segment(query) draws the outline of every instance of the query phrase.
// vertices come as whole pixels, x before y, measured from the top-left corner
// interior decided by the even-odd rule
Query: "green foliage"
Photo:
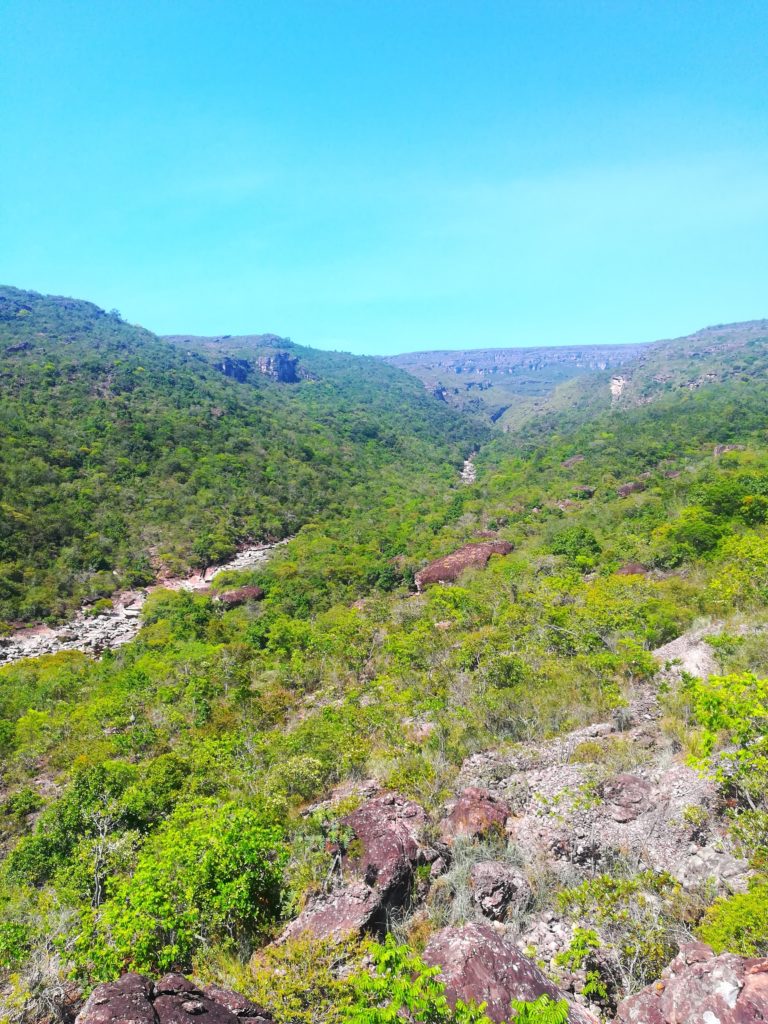
[[[215,811],[206,806],[193,811],[183,809],[174,814],[141,851],[132,875],[113,884],[111,897],[95,912],[84,915],[84,928],[75,943],[75,960],[82,974],[101,980],[111,979],[127,968],[152,973],[191,969],[193,956],[202,942],[214,940],[241,951],[260,936],[279,915],[282,896],[282,870],[285,858],[281,829],[264,823],[260,814],[246,808],[226,804]]]
[[[704,918],[697,931],[699,938],[710,945],[717,954],[725,951],[748,957],[763,957],[768,955],[768,883],[761,881],[752,886],[747,893],[733,895],[718,900],[706,912]]]
[[[119,586],[138,586],[152,581],[151,556],[175,573],[223,561],[234,554],[240,541],[279,539],[320,518],[332,523],[341,516],[385,502],[397,479],[401,498],[446,485],[466,452],[487,433],[426,394],[418,381],[382,361],[301,348],[282,338],[244,339],[245,378],[239,380],[220,371],[230,353],[224,340],[207,347],[197,339],[167,340],[117,319],[92,304],[1,287],[0,292],[0,344],[4,370],[0,422],[0,622],[59,617],[85,601],[108,598]],[[278,350],[297,356],[306,378],[294,384],[277,383],[257,371],[258,357]],[[369,548],[364,575],[384,580],[391,569],[387,555]]]
[[[558,533],[551,542],[550,548],[554,554],[563,555],[571,563],[581,569],[588,569],[593,567],[602,549],[597,539],[591,531],[583,526],[570,526]]]
[[[460,999],[453,1010],[449,1005],[445,993],[445,985],[436,979],[440,972],[439,968],[429,967],[406,946],[399,945],[389,935],[383,944],[371,944],[369,948],[373,964],[372,970],[361,970],[353,979],[353,1002],[345,1017],[347,1024],[395,1024],[403,1020],[419,1024],[487,1024],[488,1019],[483,1012],[484,1007],[464,1004]]]
[[[254,956],[247,967],[241,967],[236,960],[225,964],[223,973],[227,983],[268,1010],[279,1024],[339,1024],[345,1020],[353,1002],[353,982],[349,976],[360,970],[366,947],[358,939],[323,939],[300,937],[278,945],[271,944]],[[211,976],[219,981],[223,971],[215,969]],[[197,974],[202,969],[198,963]]]
[[[552,1000],[547,995],[543,995],[534,1001],[526,1002],[512,999],[512,1008],[515,1012],[514,1021],[518,1024],[567,1024],[569,1013],[569,1008],[566,1000]]]
[[[609,986],[620,991],[635,991],[657,977],[677,951],[674,935],[676,924],[686,912],[682,886],[667,874],[644,871],[632,877],[622,878],[604,874],[558,893],[557,902],[561,909],[579,923],[572,946],[561,958],[561,964],[586,963],[599,942],[611,958],[602,961],[598,970],[593,963],[587,979],[591,995],[606,998]]]
[[[658,668],[651,652],[703,616],[762,615],[768,598],[766,388],[759,377],[667,396],[633,409],[561,412],[483,446],[475,485],[460,485],[456,470],[478,434],[410,380],[382,363],[290,347],[313,377],[285,386],[250,370],[238,381],[214,368],[224,357],[248,360],[283,343],[251,339],[162,341],[88,307],[34,297],[27,316],[0,323],[8,397],[0,412],[0,619],[64,615],[75,603],[108,601],[117,587],[152,583],[157,562],[175,573],[228,556],[240,541],[298,535],[259,569],[218,578],[217,589],[245,582],[264,588],[264,602],[229,610],[206,595],[156,590],[145,603],[138,639],[97,660],[72,651],[0,668],[3,856],[0,866],[0,947],[5,971],[34,972],[54,943],[63,966],[89,983],[124,970],[192,969],[266,1001],[280,1023],[356,1020],[482,1021],[478,1007],[448,1008],[441,984],[411,950],[374,946],[374,971],[361,976],[360,948],[299,942],[250,954],[336,875],[339,849],[360,853],[340,819],[349,807],[326,800],[332,787],[372,776],[440,813],[464,759],[479,751],[555,736],[621,710],[625,690],[649,683]],[[625,878],[617,871],[562,892],[559,903],[577,927],[565,961],[587,972],[583,993],[604,1004],[656,978],[674,951],[681,926],[694,927],[700,913],[671,879],[646,873]],[[731,798],[730,834],[760,872],[766,867],[765,684],[747,673],[762,638],[742,636],[737,618],[715,651],[736,672],[710,685],[691,681],[678,699],[692,715],[684,727]],[[412,594],[414,571],[490,529],[514,543],[515,551],[449,586]],[[630,770],[648,754],[624,735],[578,745],[572,761],[591,766],[576,802],[593,804],[597,774]],[[718,904],[702,925],[728,943],[758,941],[761,896]],[[445,892],[455,884],[453,913],[467,919],[459,877],[469,869],[456,849]],[[562,1008],[542,1002],[516,1009],[519,1020],[555,1020]],[[713,459],[713,444],[737,441],[744,449]],[[623,500],[616,488],[636,478],[645,488]],[[630,560],[650,571],[616,574]],[[24,300],[10,290],[5,312]],[[737,935],[739,914],[750,934]]]
[[[735,793],[753,811],[765,806],[766,784],[768,780],[768,680],[746,673],[719,677],[710,677],[706,680],[688,679],[686,691],[691,701],[695,717],[702,730],[701,740],[704,755],[708,755],[714,776],[725,790]],[[713,752],[724,746],[729,747],[713,757]]]

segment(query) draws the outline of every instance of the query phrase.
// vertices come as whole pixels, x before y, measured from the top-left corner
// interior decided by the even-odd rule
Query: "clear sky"
[[[535,0],[88,0],[0,0],[0,282],[88,299],[161,333],[280,333],[306,344],[375,353],[437,348],[652,340],[688,332],[706,324],[768,316],[768,4],[763,0]]]

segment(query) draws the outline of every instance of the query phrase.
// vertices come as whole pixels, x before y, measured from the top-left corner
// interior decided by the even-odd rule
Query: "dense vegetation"
[[[333,521],[354,510],[419,499],[446,490],[463,458],[484,432],[426,395],[417,381],[379,361],[289,346],[308,376],[297,384],[282,385],[257,372],[241,383],[220,373],[213,358],[189,352],[88,303],[4,288],[0,290],[0,623],[60,616],[85,601],[107,597],[117,589],[149,583],[159,568],[176,573],[228,559],[242,542],[279,539],[294,533],[303,523]]]
[[[143,628],[135,642],[97,661],[77,653],[59,654],[0,668],[0,754],[2,761],[0,900],[0,964],[10,1019],[22,1020],[65,975],[87,986],[131,968],[158,973],[173,967],[234,986],[266,1003],[281,1024],[408,1019],[469,1023],[483,1018],[475,1007],[447,1010],[441,985],[418,959],[429,932],[468,913],[459,898],[397,923],[398,940],[373,948],[374,972],[362,967],[366,950],[359,941],[265,944],[327,879],[334,843],[344,841],[339,820],[358,798],[319,804],[338,783],[368,777],[412,797],[437,819],[463,760],[474,752],[554,735],[620,711],[629,689],[651,682],[658,667],[649,653],[704,616],[726,623],[716,648],[724,679],[690,680],[668,698],[666,729],[702,771],[714,772],[739,842],[754,868],[753,888],[737,897],[685,899],[672,879],[647,873],[603,875],[558,893],[548,876],[530,874],[535,906],[572,914],[580,926],[564,964],[590,964],[598,927],[615,937],[614,973],[587,975],[599,1001],[653,979],[673,954],[680,927],[737,953],[766,953],[768,766],[765,744],[768,661],[759,634],[768,601],[768,389],[759,377],[716,383],[628,410],[607,410],[587,421],[543,420],[483,446],[475,485],[457,486],[456,454],[470,432],[411,392],[394,371],[381,371],[410,403],[398,422],[387,398],[366,413],[378,422],[376,439],[358,440],[354,364],[348,363],[337,412],[330,383],[286,399],[276,386],[237,385],[179,357],[178,374],[233,410],[231,420],[246,432],[247,415],[294,415],[347,436],[349,463],[326,463],[357,481],[340,499],[327,489],[307,493],[304,526],[264,569],[235,577],[264,588],[265,601],[228,610],[207,596],[156,591],[143,608]],[[514,543],[515,551],[451,585],[413,594],[413,570],[489,529]],[[195,514],[220,516],[210,491],[179,487],[175,499],[187,532],[195,530]],[[148,458],[148,476],[130,475],[122,487],[135,493],[126,506],[164,526],[157,504],[137,502],[158,470]],[[562,1005],[517,1008],[519,1020],[563,1020]],[[107,344],[134,330],[103,313]],[[174,408],[197,446],[204,443],[186,408]],[[234,500],[244,493],[223,472],[215,484]],[[396,460],[381,440],[399,422]],[[86,425],[75,419],[66,426],[68,446]],[[157,399],[137,384],[129,403]],[[90,402],[79,369],[76,401]],[[17,490],[19,504],[39,494],[36,487]],[[65,487],[62,509],[82,507]],[[617,765],[637,755],[616,745]],[[86,477],[95,488],[96,463],[85,462]],[[272,532],[289,532],[300,524],[280,522]],[[639,562],[641,571],[617,573],[628,562]],[[151,366],[152,338],[140,358]]]

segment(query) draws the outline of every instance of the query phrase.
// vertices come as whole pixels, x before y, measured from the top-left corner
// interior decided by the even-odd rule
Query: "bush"
[[[768,955],[768,881],[762,881],[743,894],[737,894],[718,900],[706,912],[698,931],[699,938],[710,945],[717,954],[725,951],[748,957],[760,957]]]
[[[449,1005],[444,984],[438,980],[439,968],[429,967],[407,946],[399,945],[389,935],[383,944],[371,944],[369,948],[373,964],[372,971],[362,970],[352,977],[353,1002],[345,1014],[346,1024],[461,1024],[491,1024],[484,1012],[484,1005],[466,1004],[459,999],[453,1008]],[[510,1010],[515,1012],[514,1020],[523,1024],[565,1024],[568,1018],[568,1004],[564,999],[556,1003],[544,996],[533,1002],[513,1001]]]
[[[193,956],[202,942],[211,940],[244,952],[279,915],[282,899],[283,837],[280,828],[266,824],[255,811],[229,804],[213,812],[212,807],[177,811],[143,848],[132,876],[115,886],[114,893],[99,910],[85,915],[83,929],[75,943],[75,960],[82,974],[98,980],[112,979],[127,969],[150,973],[191,969]]]

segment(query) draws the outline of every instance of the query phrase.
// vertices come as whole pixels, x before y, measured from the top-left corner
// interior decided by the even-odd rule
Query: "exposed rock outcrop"
[[[342,818],[342,823],[353,831],[360,849],[355,856],[339,851],[340,883],[336,888],[313,898],[302,912],[283,932],[279,942],[306,933],[316,937],[323,937],[367,931],[379,933],[383,930],[389,913],[407,903],[410,895],[415,866],[433,861],[438,854],[422,845],[421,836],[426,820],[425,812],[420,806],[398,794],[388,793],[365,802],[359,809]]]
[[[495,1022],[509,1021],[511,999],[534,1000],[545,994],[554,1000],[562,998],[562,994],[553,983],[548,980],[534,962],[523,955],[515,946],[508,942],[490,925],[467,924],[459,928],[444,928],[431,938],[424,952],[424,959],[427,964],[439,967],[449,1003],[454,1006],[457,1000],[485,1002],[487,1015]],[[588,1024],[596,1019],[579,1007],[572,1007],[569,1019],[573,1024]]]
[[[281,383],[295,383],[299,381],[298,366],[298,358],[286,352],[275,352],[274,354],[260,355],[257,361],[257,369],[262,374]]]
[[[469,879],[473,902],[485,917],[497,921],[503,920],[509,908],[514,904],[522,906],[528,903],[532,895],[530,885],[522,872],[508,865],[495,861],[481,861],[472,866]]]
[[[511,812],[508,803],[486,789],[476,786],[469,786],[463,790],[451,807],[448,814],[439,827],[443,838],[450,846],[457,837],[463,836],[479,838],[495,830],[503,833],[507,819]]]
[[[642,563],[636,562],[629,562],[624,564],[616,570],[616,575],[622,576],[637,575],[647,575],[649,571],[647,566]]]
[[[761,1021],[768,1021],[768,959],[748,959],[726,953],[716,957],[710,948],[701,943],[692,943],[681,948],[680,953],[663,973],[661,980],[622,1002],[617,1009],[616,1024],[756,1024]]]
[[[264,591],[261,587],[255,586],[244,586],[239,588],[234,589],[223,592],[217,596],[216,600],[226,607],[236,607],[250,602],[259,601],[264,598]]]
[[[447,556],[430,563],[415,575],[415,583],[419,591],[432,584],[442,584],[454,582],[468,568],[484,568],[492,555],[506,555],[512,552],[513,546],[510,542],[502,540],[468,544]]]
[[[239,1021],[249,1021],[255,1024],[270,1024],[272,1017],[267,1011],[244,997],[216,986],[197,987],[193,982],[179,974],[169,974],[154,983],[147,977],[134,973],[128,973],[115,982],[100,984],[93,991],[77,1017],[76,1024],[182,1024],[192,1018],[200,1020],[201,1024],[235,1024]]]
[[[645,490],[645,484],[640,480],[632,481],[622,485],[617,488],[617,494],[622,498],[627,497],[632,494],[641,492]]]

